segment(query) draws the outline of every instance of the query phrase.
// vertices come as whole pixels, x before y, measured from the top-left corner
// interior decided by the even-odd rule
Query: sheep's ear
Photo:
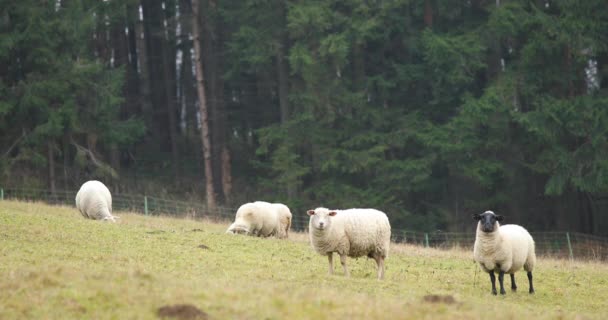
[[[472,216],[473,219],[477,221],[479,221],[481,218],[481,214],[477,213],[474,213]]]
[[[315,211],[313,210],[308,210],[307,213],[307,215],[311,216],[315,214]]]
[[[331,211],[327,214],[330,216],[334,216],[338,213],[335,211]]]
[[[503,221],[504,217],[501,215],[496,215],[496,220],[499,221]]]

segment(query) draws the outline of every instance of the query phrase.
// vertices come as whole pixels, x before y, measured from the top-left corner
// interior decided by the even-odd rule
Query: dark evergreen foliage
[[[204,71],[210,116],[213,174],[220,201],[227,207],[258,199],[286,202],[297,215],[312,207],[375,207],[387,212],[395,228],[431,230],[470,230],[469,214],[490,209],[503,214],[509,222],[525,224],[532,230],[564,229],[605,234],[608,229],[608,155],[608,8],[604,0],[413,1],[409,0],[363,1],[200,0]],[[192,71],[191,0],[153,1],[98,1],[94,0],[0,1],[0,185],[73,189],[87,178],[110,179],[115,191],[202,199],[204,182],[195,80]]]

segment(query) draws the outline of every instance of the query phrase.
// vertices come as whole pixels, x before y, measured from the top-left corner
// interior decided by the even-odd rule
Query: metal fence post
[[[147,196],[144,196],[144,213],[147,217],[148,213],[148,203]]]
[[[425,233],[425,245],[428,249],[429,245],[429,240],[428,233]]]
[[[573,251],[569,234],[569,232],[566,232],[567,244],[568,244],[569,252],[569,256],[572,261],[573,259]]]

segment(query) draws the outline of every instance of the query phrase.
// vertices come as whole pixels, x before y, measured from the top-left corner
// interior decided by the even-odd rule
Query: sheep
[[[291,225],[292,218],[292,214],[289,208],[285,205],[281,203],[273,203],[273,204],[278,211],[279,215],[279,223],[281,227],[279,230],[279,238],[288,238],[289,232]]]
[[[115,222],[117,217],[112,215],[112,198],[109,190],[101,181],[91,180],[84,183],[79,190],[75,199],[76,206],[84,218]]]
[[[243,234],[262,237],[266,237],[275,236],[280,239],[287,238],[289,229],[291,225],[292,215],[288,207],[280,203],[270,203],[262,201],[255,201],[257,202],[246,203],[240,206],[236,213],[235,220],[229,227],[226,232],[232,234]]]
[[[337,252],[340,256],[340,260],[346,277],[350,276],[346,263],[346,256],[354,258],[364,256],[375,259],[377,266],[377,279],[384,279],[384,260],[388,257],[391,232],[389,220],[385,213],[375,209],[362,209],[330,210],[326,208],[320,207],[313,210],[308,210],[307,213],[310,217],[309,224],[309,234],[311,245],[316,252],[322,255],[327,255],[329,264],[329,275],[333,274],[333,253]]]
[[[473,219],[478,221],[474,246],[474,258],[479,264],[484,271],[489,273],[492,286],[492,293],[497,296],[494,271],[499,272],[500,295],[506,294],[503,282],[505,273],[510,274],[512,291],[516,291],[517,287],[515,283],[514,273],[523,267],[527,274],[529,282],[529,293],[533,295],[534,291],[532,273],[536,260],[534,240],[526,229],[518,225],[508,225],[500,226],[499,221],[503,220],[502,215],[497,215],[491,211],[486,211],[481,214],[477,213],[473,215]]]

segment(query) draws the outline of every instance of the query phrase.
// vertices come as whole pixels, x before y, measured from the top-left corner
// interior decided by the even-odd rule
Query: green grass
[[[227,224],[137,215],[117,212],[121,219],[115,224],[84,220],[75,208],[9,201],[0,201],[0,319],[155,319],[159,307],[176,304],[191,304],[204,311],[213,319],[540,319],[608,319],[608,265],[597,262],[574,262],[540,258],[535,271],[536,295],[527,294],[527,280],[523,272],[516,275],[520,291],[502,296],[491,296],[488,277],[472,262],[472,252],[456,250],[445,251],[393,244],[387,263],[386,280],[375,280],[375,262],[367,259],[348,259],[352,277],[344,278],[338,262],[333,276],[327,275],[327,259],[313,252],[303,234],[290,234],[291,240],[262,239],[224,234]],[[424,296],[431,294],[452,295],[457,303],[424,303]]]

